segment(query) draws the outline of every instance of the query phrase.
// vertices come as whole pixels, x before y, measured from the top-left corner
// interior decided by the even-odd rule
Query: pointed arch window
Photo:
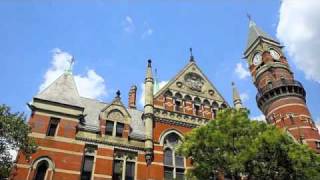
[[[165,180],[171,180],[173,179],[182,180],[184,179],[185,165],[185,159],[184,157],[179,155],[175,152],[176,150],[176,146],[181,142],[181,138],[175,133],[169,133],[164,139],[164,174]]]
[[[43,160],[42,161],[38,163],[38,165],[36,169],[36,173],[34,177],[35,177],[34,180],[44,180],[46,176],[49,165],[47,161]]]

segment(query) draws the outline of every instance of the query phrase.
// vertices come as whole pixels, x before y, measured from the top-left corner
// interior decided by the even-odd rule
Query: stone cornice
[[[78,132],[75,139],[78,140],[89,142],[93,142],[94,143],[111,145],[112,146],[126,148],[134,150],[144,150],[144,144],[143,142],[129,141],[125,139],[112,137],[107,136],[103,137],[101,137],[97,136],[97,134],[85,132],[81,131],[82,132]]]
[[[154,111],[155,117],[155,121],[161,122],[163,123],[175,125],[182,126],[190,128],[199,127],[197,126],[208,124],[206,123],[210,120],[208,119],[207,119],[199,117],[186,114],[179,113],[166,110],[162,109],[155,108]]]

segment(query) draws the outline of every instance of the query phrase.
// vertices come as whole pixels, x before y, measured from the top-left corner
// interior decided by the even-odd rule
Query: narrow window
[[[114,160],[113,176],[112,177],[113,180],[122,180],[123,165],[123,161],[121,160]]]
[[[217,110],[216,109],[212,109],[213,116],[214,120],[216,118]]]
[[[289,115],[289,118],[291,122],[291,124],[295,124],[294,119],[292,115]]]
[[[195,111],[195,115],[200,115],[200,111],[199,113],[200,109],[200,106],[198,105],[194,105]]]
[[[126,178],[124,179],[129,180],[134,180],[135,170],[135,163],[133,162],[126,162]]]
[[[165,155],[164,160],[164,164],[167,166],[172,166],[173,165],[172,152],[170,149],[166,149],[164,153],[164,157]]]
[[[180,106],[181,108],[181,101],[176,100],[175,103],[175,111],[176,111],[180,112],[181,110]]]
[[[92,156],[86,156],[88,155],[84,156],[84,160],[83,165],[81,176],[81,180],[90,180],[91,178],[93,165],[94,157]]]
[[[112,136],[113,134],[113,130],[114,122],[112,121],[106,121],[106,125],[105,134],[108,135]]]
[[[41,161],[41,163],[40,161],[36,170],[36,174],[34,179],[37,180],[44,180],[45,178],[46,173],[48,168],[48,164],[47,161]]]
[[[315,144],[316,142],[316,148],[319,149],[320,149],[320,141],[316,141]]]
[[[273,85],[272,86],[272,81],[268,81],[268,88],[271,89],[272,89]]]
[[[48,126],[47,136],[55,136],[57,129],[60,119],[58,118],[54,118],[53,116],[50,120],[49,127]]]
[[[116,136],[118,137],[122,137],[123,130],[124,128],[124,124],[122,123],[117,122],[116,127]]]

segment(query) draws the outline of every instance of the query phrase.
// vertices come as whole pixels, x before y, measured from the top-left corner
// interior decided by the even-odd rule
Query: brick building
[[[135,179],[139,180],[152,179],[158,180],[167,179],[183,179],[186,169],[191,168],[190,161],[176,154],[175,147],[183,138],[184,134],[198,126],[205,125],[209,120],[214,120],[217,110],[230,107],[215,87],[196,64],[192,54],[189,61],[184,68],[161,89],[154,91],[155,84],[152,72],[151,60],[148,61],[145,82],[145,104],[143,110],[138,110],[136,106],[136,97],[137,89],[135,85],[130,89],[128,107],[123,105],[119,91],[112,102],[108,103],[79,96],[72,74],[68,72],[63,74],[49,86],[33,98],[33,102],[29,106],[32,112],[29,123],[32,128],[30,136],[35,138],[40,147],[28,162],[20,152],[17,158],[17,166],[12,172],[12,179],[19,180],[52,180],[86,180],[90,179],[101,180],[107,179],[128,180]],[[259,107],[267,117],[267,121],[287,130],[296,140],[302,143],[308,143],[312,148],[317,149],[319,134],[315,126],[305,103],[305,92],[301,84],[295,81],[285,58],[282,54],[280,44],[264,33],[250,20],[248,47],[245,52],[255,84],[258,88],[257,101]],[[233,103],[235,108],[243,108],[237,89],[233,85]]]

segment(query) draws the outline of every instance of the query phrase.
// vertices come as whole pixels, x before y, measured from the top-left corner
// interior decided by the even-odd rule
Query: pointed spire
[[[242,102],[238,91],[237,87],[236,87],[234,82],[232,82],[233,92],[233,98],[234,108],[238,110],[243,108]]]
[[[194,62],[195,61],[194,58],[192,50],[192,48],[189,49],[190,53],[190,62]]]
[[[59,103],[64,104],[75,106],[82,107],[79,94],[77,89],[76,84],[72,75],[73,74],[65,73],[59,77],[52,83],[38,94],[34,97],[36,98]]]
[[[249,20],[249,31],[247,44],[246,51],[253,45],[258,38],[262,38],[270,40],[275,43],[279,44],[281,44],[269,35],[260,29],[253,20],[251,16],[248,13],[247,16]]]

